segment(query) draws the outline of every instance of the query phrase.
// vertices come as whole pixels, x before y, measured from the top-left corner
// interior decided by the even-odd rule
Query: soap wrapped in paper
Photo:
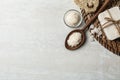
[[[107,10],[99,14],[98,19],[100,22],[102,28],[108,40],[114,40],[118,38],[120,38],[120,11],[119,7],[114,7],[112,8]]]

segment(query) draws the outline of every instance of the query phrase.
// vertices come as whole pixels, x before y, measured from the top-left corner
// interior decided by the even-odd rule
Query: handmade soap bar
[[[102,28],[108,40],[114,40],[120,37],[120,11],[119,7],[114,7],[112,8],[107,10],[99,14],[98,18],[100,22],[100,23],[102,26]]]

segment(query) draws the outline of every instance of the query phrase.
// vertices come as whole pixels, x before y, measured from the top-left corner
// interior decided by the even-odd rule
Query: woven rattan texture
[[[107,49],[114,53],[115,54],[120,56],[120,39],[112,41],[108,40],[107,39],[105,36],[104,32],[102,30],[103,34],[99,37],[95,34],[94,33],[94,38],[102,45]],[[120,8],[120,0],[110,0],[110,2],[105,10],[115,6],[119,6]],[[85,23],[87,23],[90,19],[93,15],[94,16],[95,13],[88,14],[87,15],[83,9],[82,11],[82,15],[84,19]],[[94,24],[94,27],[98,27],[101,26],[98,20],[97,18],[93,24]],[[100,6],[99,7],[105,2],[102,0],[100,2]],[[90,32],[91,32],[91,31],[90,30]]]

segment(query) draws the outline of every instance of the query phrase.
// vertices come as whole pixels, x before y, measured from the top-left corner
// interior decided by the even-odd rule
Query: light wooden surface
[[[73,51],[66,50],[64,46],[64,42],[66,35],[73,29],[67,28],[63,22],[63,16],[66,11],[70,9],[75,9],[79,10],[77,6],[73,3],[73,0],[46,0],[48,1],[42,0],[1,0],[0,3],[0,80],[120,80],[120,57],[113,54],[104,48],[97,42],[91,42],[89,38],[89,31],[87,34],[88,39],[85,45],[81,48],[79,50]]]

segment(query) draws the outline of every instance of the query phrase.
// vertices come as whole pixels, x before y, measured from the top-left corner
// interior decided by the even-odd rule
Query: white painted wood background
[[[91,42],[89,38],[89,33],[87,33],[88,37],[88,39],[86,43],[83,47],[76,51],[70,51],[65,49],[64,44],[64,42],[66,35],[73,29],[67,28],[63,22],[63,16],[65,12],[66,11],[70,9],[80,9],[74,4],[73,0],[40,0],[0,0],[0,80],[120,80],[120,57],[113,54],[104,48],[97,42]]]

